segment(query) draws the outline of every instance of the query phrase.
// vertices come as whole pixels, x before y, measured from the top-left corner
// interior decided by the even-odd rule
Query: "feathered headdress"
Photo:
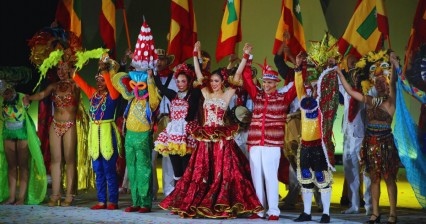
[[[311,42],[311,45],[309,51],[308,50],[309,59],[316,64],[317,68],[322,69],[322,68],[327,66],[328,59],[331,58],[335,58],[337,63],[340,61],[340,53],[338,52],[337,39],[332,36],[329,32],[326,32],[326,33],[323,38],[320,42],[316,41],[315,42]]]
[[[367,94],[370,89],[374,86],[375,79],[377,75],[384,75],[389,82],[389,77],[390,73],[386,72],[382,72],[378,73],[377,70],[390,70],[389,61],[389,55],[387,50],[382,50],[377,52],[372,51],[363,56],[356,64],[357,71],[357,75],[359,76],[362,81],[361,82],[362,89],[364,94]]]

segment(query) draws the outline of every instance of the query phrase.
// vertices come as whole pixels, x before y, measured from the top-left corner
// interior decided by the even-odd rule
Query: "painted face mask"
[[[129,75],[131,79],[129,82],[130,87],[133,91],[135,97],[139,100],[146,99],[148,96],[147,82],[148,76],[147,70],[143,71],[131,71],[130,70]]]

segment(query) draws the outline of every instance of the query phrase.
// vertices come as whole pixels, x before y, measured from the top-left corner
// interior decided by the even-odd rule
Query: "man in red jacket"
[[[257,196],[267,212],[265,213],[269,216],[268,220],[278,220],[280,212],[278,205],[279,198],[278,185],[278,169],[280,160],[281,150],[284,144],[284,127],[289,106],[296,96],[296,92],[293,86],[287,93],[278,93],[277,88],[278,83],[281,81],[278,77],[278,72],[274,71],[265,61],[262,71],[263,79],[262,90],[258,90],[253,81],[249,61],[243,73],[244,85],[254,103],[253,113],[249,131],[247,143],[249,147],[249,158],[252,177]],[[249,217],[253,219],[265,216],[264,211]],[[252,56],[244,54],[245,59]]]

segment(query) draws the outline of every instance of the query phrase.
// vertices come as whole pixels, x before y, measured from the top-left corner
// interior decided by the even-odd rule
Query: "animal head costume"
[[[376,81],[380,77],[384,77],[389,84],[389,80],[391,72],[391,67],[389,61],[389,55],[387,50],[382,50],[377,52],[372,51],[363,56],[356,64],[357,73],[355,74],[362,80],[361,82],[362,90],[364,94],[368,94],[370,89],[373,87]]]

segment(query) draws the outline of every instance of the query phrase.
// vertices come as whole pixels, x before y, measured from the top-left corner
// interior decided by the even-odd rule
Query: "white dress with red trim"
[[[189,134],[189,126],[185,118],[187,116],[189,107],[187,100],[177,98],[172,100],[171,104],[170,113],[171,121],[163,131],[159,135],[155,142],[155,150],[161,154],[165,156],[171,155],[178,155],[183,156],[191,153],[196,148],[197,144],[196,140]]]

